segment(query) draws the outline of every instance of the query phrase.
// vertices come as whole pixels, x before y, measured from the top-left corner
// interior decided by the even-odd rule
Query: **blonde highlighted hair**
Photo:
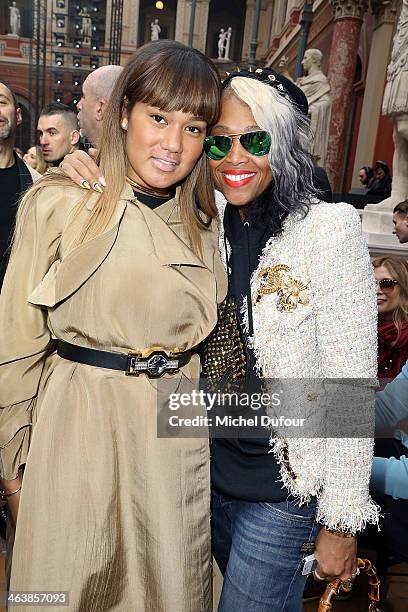
[[[408,322],[408,264],[406,260],[401,257],[395,256],[384,256],[373,259],[372,264],[375,269],[376,268],[385,267],[388,271],[392,279],[398,281],[400,293],[398,306],[393,313],[393,321],[397,329],[399,334],[401,330],[401,325],[403,321]]]

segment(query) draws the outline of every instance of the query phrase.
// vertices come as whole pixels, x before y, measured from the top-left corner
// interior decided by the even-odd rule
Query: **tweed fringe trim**
[[[327,528],[348,531],[355,535],[365,529],[368,524],[377,525],[380,517],[380,508],[368,495],[364,504],[357,506],[351,506],[340,511],[337,508],[334,512],[333,506],[327,503],[323,500],[319,500],[317,509],[316,520]]]
[[[352,505],[341,509],[333,505],[332,501],[325,500],[321,494],[323,489],[323,484],[322,480],[316,480],[313,486],[308,482],[297,477],[291,470],[288,458],[288,447],[287,440],[283,438],[271,437],[270,442],[271,448],[270,452],[274,455],[279,465],[280,475],[279,481],[297,501],[300,506],[310,502],[312,497],[316,497],[318,501],[315,520],[328,529],[349,531],[353,534],[363,531],[369,523],[377,526],[381,513],[380,507],[368,496],[363,504],[358,506]]]
[[[298,480],[291,470],[288,455],[288,446],[285,438],[271,437],[270,442],[271,448],[270,453],[272,453],[278,462],[280,473],[280,478],[279,480],[282,484],[282,488],[286,488],[292,496],[296,498],[300,506],[310,502],[312,496],[318,497],[322,488],[322,484],[320,481],[316,481],[311,489],[310,482],[306,483]]]

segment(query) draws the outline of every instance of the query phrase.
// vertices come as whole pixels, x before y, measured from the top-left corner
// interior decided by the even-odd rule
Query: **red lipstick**
[[[236,188],[241,187],[247,184],[253,179],[256,174],[255,172],[243,169],[232,169],[227,171],[223,171],[222,174],[224,182],[231,188]]]

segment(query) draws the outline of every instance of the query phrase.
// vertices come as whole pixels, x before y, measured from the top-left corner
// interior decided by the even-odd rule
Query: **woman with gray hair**
[[[218,198],[219,214],[223,221],[219,245],[229,276],[229,299],[235,301],[237,318],[246,351],[246,375],[265,384],[276,378],[291,392],[296,388],[301,399],[315,399],[305,391],[314,380],[358,378],[369,379],[376,376],[376,315],[374,282],[367,249],[362,238],[358,213],[349,205],[322,202],[314,185],[306,98],[294,84],[268,68],[254,72],[239,71],[224,80],[221,115],[203,144],[216,186],[223,195]],[[378,512],[368,493],[373,441],[368,438],[340,438],[342,433],[331,431],[327,422],[327,434],[301,438],[279,430],[255,439],[241,431],[236,437],[212,439],[212,517],[213,553],[225,578],[218,612],[237,610],[294,612],[301,609],[304,559],[315,548],[315,578],[339,577],[348,581],[356,571],[356,534],[368,523],[377,523]],[[307,401],[297,407],[306,417]],[[204,361],[204,371],[212,370]]]

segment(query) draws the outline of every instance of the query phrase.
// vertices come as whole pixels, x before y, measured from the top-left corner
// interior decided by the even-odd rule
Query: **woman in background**
[[[402,257],[394,256],[385,256],[374,259],[372,263],[374,268],[377,287],[378,326],[378,378],[395,378],[401,371],[408,358],[408,263]]]
[[[37,147],[35,146],[31,146],[26,152],[23,157],[23,161],[27,164],[34,169],[36,169],[37,165]]]

